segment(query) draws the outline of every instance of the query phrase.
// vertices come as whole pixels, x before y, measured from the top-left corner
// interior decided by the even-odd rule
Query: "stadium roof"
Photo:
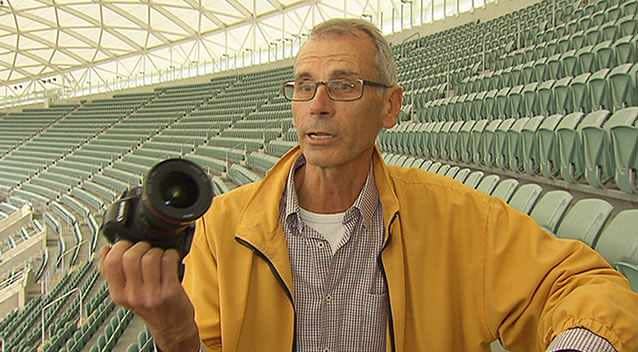
[[[126,78],[210,63],[211,67],[197,71],[205,73],[290,57],[302,43],[304,36],[313,25],[329,18],[340,17],[367,18],[389,33],[468,10],[475,6],[484,5],[482,0],[176,0],[0,0],[0,85],[7,95],[17,96],[53,88],[76,91],[96,84],[105,85]]]

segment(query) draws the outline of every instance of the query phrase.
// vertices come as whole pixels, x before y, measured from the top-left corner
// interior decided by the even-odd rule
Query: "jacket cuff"
[[[574,351],[583,352],[617,352],[617,350],[604,338],[584,328],[574,328],[566,331],[559,335],[553,340],[548,349],[548,352]]]

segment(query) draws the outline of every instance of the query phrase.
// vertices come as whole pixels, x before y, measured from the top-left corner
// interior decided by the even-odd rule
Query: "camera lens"
[[[185,174],[180,172],[171,172],[165,176],[160,185],[160,189],[162,190],[162,198],[166,206],[183,209],[190,207],[196,202],[199,191],[197,185],[192,178]]]
[[[183,224],[191,222],[203,215],[208,208],[213,197],[213,193],[210,180],[203,170],[196,164],[184,159],[168,159],[154,166],[149,172],[145,181],[142,198],[146,214],[153,214],[149,218],[152,223],[163,223]]]

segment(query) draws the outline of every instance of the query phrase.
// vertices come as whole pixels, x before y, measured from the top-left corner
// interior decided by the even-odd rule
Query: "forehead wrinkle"
[[[329,58],[326,62],[321,65],[321,72],[327,72],[330,77],[347,75],[348,76],[360,76],[360,71],[357,64],[354,60],[345,58],[333,57],[335,58]],[[312,61],[323,61],[319,56],[313,56],[308,58],[302,58],[296,63],[294,68],[295,70],[294,75],[295,77],[304,76],[312,76],[308,66],[312,64]],[[337,56],[336,54],[331,56]]]

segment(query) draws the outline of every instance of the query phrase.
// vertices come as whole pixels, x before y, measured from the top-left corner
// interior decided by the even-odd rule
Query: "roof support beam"
[[[235,0],[227,0],[225,1],[229,4],[242,14],[246,18],[250,17],[254,17],[253,16],[252,12],[242,5],[242,4]]]

